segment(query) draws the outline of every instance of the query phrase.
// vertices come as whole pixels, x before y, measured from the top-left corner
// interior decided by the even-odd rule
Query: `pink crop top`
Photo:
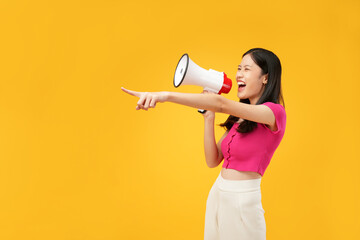
[[[247,133],[240,133],[236,131],[236,129],[240,123],[235,123],[229,131],[227,135],[223,140],[221,144],[221,149],[224,157],[223,168],[228,168],[240,171],[249,171],[258,172],[262,177],[274,153],[281,141],[285,132],[286,122],[286,115],[285,108],[281,105],[270,102],[266,102],[262,104],[268,106],[273,112],[275,116],[277,129],[276,131],[271,131],[265,124],[257,123],[257,127],[251,132]]]

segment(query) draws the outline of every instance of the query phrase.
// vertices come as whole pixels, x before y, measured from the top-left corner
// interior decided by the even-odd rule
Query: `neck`
[[[250,99],[249,97],[250,104],[255,105],[259,99],[261,97],[257,97],[255,98]]]

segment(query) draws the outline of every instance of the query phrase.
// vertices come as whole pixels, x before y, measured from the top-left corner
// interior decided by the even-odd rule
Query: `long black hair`
[[[284,99],[282,94],[281,83],[281,64],[279,58],[272,52],[268,50],[261,48],[252,48],[243,54],[242,58],[243,57],[248,54],[249,54],[252,59],[261,69],[261,75],[268,74],[268,80],[262,95],[256,103],[258,105],[267,102],[272,102],[278,104],[281,102],[284,107],[285,107]],[[257,127],[257,123],[255,122],[244,119],[238,126],[237,131],[241,133],[247,133],[253,131]],[[239,121],[239,117],[229,115],[228,119],[223,123],[218,125],[230,130],[235,122]],[[240,99],[239,102],[250,104],[250,99]]]

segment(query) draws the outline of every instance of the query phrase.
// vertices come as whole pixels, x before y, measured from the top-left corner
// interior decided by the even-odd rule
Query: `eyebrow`
[[[244,67],[248,66],[251,67],[250,65],[245,65]],[[241,65],[238,65],[238,67],[241,67]]]

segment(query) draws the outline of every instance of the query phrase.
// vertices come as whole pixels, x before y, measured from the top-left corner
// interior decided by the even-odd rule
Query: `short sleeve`
[[[272,133],[276,134],[280,132],[284,133],[286,125],[286,114],[285,109],[281,104],[277,104],[272,102],[266,102],[261,105],[265,105],[271,109],[274,114],[276,123],[277,129],[276,131],[272,131],[269,129]]]

